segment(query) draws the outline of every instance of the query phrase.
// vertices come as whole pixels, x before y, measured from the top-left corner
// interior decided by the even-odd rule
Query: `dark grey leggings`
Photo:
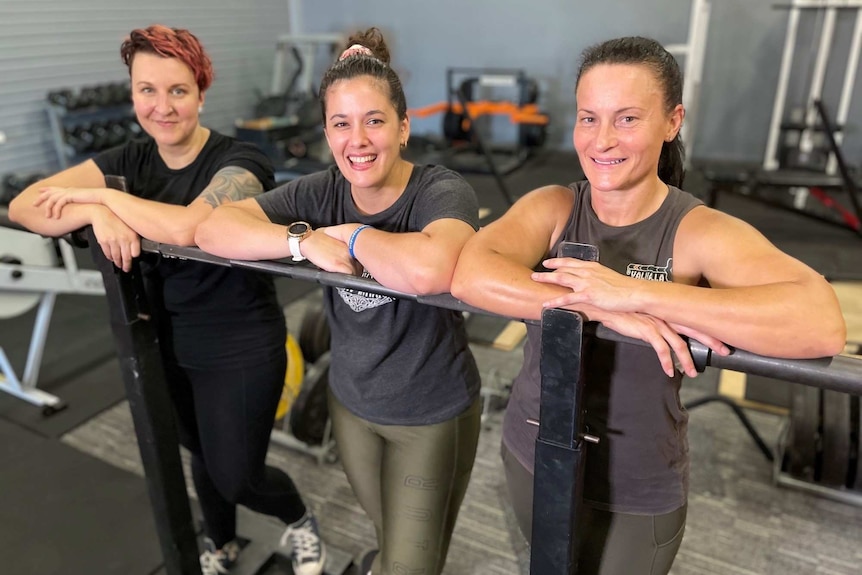
[[[459,508],[466,491],[473,465],[480,429],[480,405],[478,400],[459,416],[438,424],[419,426],[380,425],[369,422],[351,413],[330,393],[329,403],[334,433],[344,469],[358,501],[374,524],[380,551],[374,561],[371,572],[375,575],[439,575],[442,571]]]
[[[686,518],[687,505],[666,514],[656,515],[640,515],[615,513],[595,508],[584,504],[580,527],[581,538],[579,554],[578,573],[586,575],[666,575],[669,571],[682,541]],[[533,496],[533,476],[504,445],[501,450],[509,494],[521,530],[529,543],[531,536]]]

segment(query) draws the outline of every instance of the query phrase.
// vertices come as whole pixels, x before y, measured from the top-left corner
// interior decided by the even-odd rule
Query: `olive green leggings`
[[[372,568],[373,575],[439,575],[442,571],[459,508],[469,483],[479,436],[481,411],[478,399],[460,415],[439,424],[416,426],[383,425],[371,423],[351,413],[330,392],[329,405],[334,434],[346,475],[359,502],[374,524],[380,551],[375,558]]]
[[[655,515],[639,515],[609,512],[584,504],[581,509],[580,528],[581,535],[577,573],[585,575],[666,575],[669,571],[682,541],[685,527],[687,504],[667,514]],[[503,444],[501,452],[510,498],[520,529],[529,543],[531,539],[533,495],[533,476]]]

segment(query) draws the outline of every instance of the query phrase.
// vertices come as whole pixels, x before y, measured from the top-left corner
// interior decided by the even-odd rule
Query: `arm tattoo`
[[[205,202],[214,208],[222,204],[233,202],[255,196],[263,192],[263,187],[261,183],[252,173],[245,169],[237,167],[226,167],[217,172],[210,183],[201,194]]]

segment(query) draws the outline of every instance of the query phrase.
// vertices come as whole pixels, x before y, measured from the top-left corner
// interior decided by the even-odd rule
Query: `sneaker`
[[[216,549],[213,541],[209,538],[204,538],[204,551],[200,556],[200,562],[202,575],[221,575],[229,573],[230,568],[236,563],[240,551],[240,547],[237,541],[233,540],[224,545],[221,549]]]
[[[306,512],[302,519],[287,527],[280,541],[280,545],[291,549],[290,556],[293,570],[296,575],[320,575],[323,571],[326,556],[325,547],[320,537],[316,519],[310,512]]]
[[[372,567],[374,560],[377,555],[379,551],[376,549],[371,550],[363,554],[359,564],[359,575],[372,575]]]

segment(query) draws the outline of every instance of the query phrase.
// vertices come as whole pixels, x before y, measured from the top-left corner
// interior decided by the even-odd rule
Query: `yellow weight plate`
[[[287,414],[300,391],[304,375],[304,361],[302,353],[296,340],[292,335],[288,334],[286,343],[287,359],[287,367],[285,377],[285,381],[282,395],[277,408],[276,419],[280,420]]]

